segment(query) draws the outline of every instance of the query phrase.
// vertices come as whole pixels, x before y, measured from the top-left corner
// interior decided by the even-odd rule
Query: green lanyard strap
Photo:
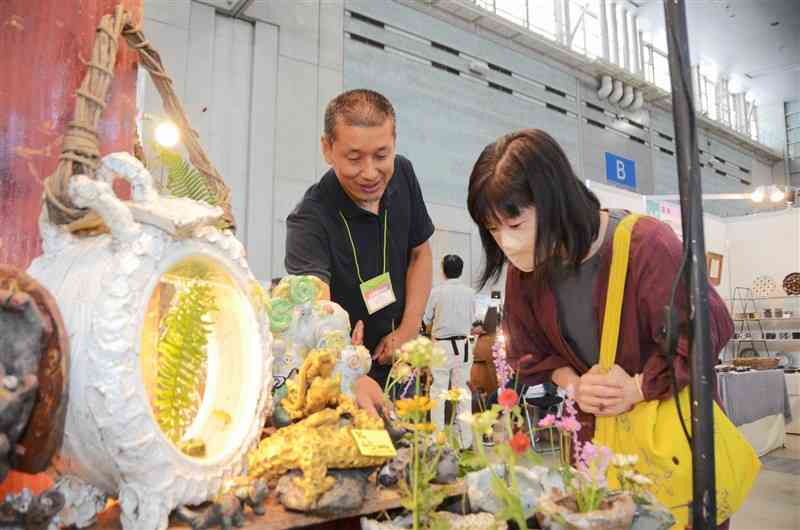
[[[353,252],[356,270],[358,278],[361,284],[363,284],[364,280],[361,274],[356,249],[349,225],[345,217],[341,211],[339,211],[340,216],[346,228]],[[387,248],[388,236],[387,238],[388,230],[388,208],[384,212],[384,223],[383,246],[383,274],[387,273]]]

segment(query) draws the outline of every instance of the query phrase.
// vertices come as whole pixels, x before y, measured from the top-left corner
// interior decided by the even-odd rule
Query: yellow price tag
[[[392,458],[397,454],[394,446],[386,430],[376,430],[352,429],[351,431],[357,446],[362,456],[381,457]]]

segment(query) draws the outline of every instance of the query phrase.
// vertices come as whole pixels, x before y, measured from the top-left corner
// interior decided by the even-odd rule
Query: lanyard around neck
[[[339,211],[340,216],[345,226],[350,241],[355,263],[355,266],[359,282],[363,284],[365,282],[361,274],[356,248],[354,242],[349,225],[345,217],[341,211]],[[388,236],[387,238],[388,230],[388,208],[384,212],[384,222],[383,245],[383,274],[387,273],[387,248]]]

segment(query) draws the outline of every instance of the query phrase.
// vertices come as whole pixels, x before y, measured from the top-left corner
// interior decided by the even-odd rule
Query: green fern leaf
[[[205,177],[187,162],[176,152],[166,149],[161,149],[159,155],[161,162],[167,173],[167,189],[174,197],[185,197],[217,206],[217,199],[214,193],[210,190]]]
[[[158,345],[159,358],[157,364],[155,406],[157,410],[157,418],[160,428],[174,443],[178,444],[196,415],[202,396],[198,393],[202,382],[207,355],[206,347],[213,323],[210,315],[218,310],[212,289],[201,279],[191,279],[179,289],[174,302],[163,319],[163,330]]]

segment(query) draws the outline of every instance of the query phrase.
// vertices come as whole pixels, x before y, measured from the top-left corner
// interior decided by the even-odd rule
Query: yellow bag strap
[[[630,250],[630,246],[633,227],[638,220],[642,216],[638,214],[630,214],[620,221],[614,233],[612,258],[602,332],[599,363],[606,371],[614,365],[618,347],[621,316]]]

